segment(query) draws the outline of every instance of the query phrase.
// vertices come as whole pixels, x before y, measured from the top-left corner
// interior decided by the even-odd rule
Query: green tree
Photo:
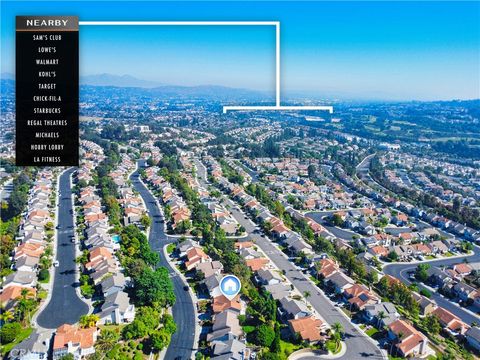
[[[430,265],[426,264],[419,264],[416,269],[416,273],[415,275],[418,280],[422,282],[426,282],[428,279],[428,270],[430,267]]]
[[[22,328],[19,322],[12,322],[11,323],[7,323],[2,326],[0,330],[0,343],[5,344],[13,342],[20,332],[21,332]]]
[[[123,337],[128,340],[133,339],[137,339],[145,337],[148,333],[148,329],[144,322],[138,319],[135,319],[123,329],[122,334]]]
[[[109,351],[116,345],[120,338],[118,331],[112,329],[104,328],[106,329],[102,329],[99,337],[95,346],[104,353],[108,352]]]
[[[369,284],[373,284],[378,282],[378,274],[375,270],[371,269],[367,272],[366,279]],[[376,259],[375,257],[374,259]]]
[[[38,280],[43,282],[48,280],[50,275],[49,272],[48,268],[41,269],[38,275]]]
[[[343,333],[343,326],[338,322],[336,322],[332,324],[332,330],[336,333]]]
[[[73,354],[69,353],[67,354],[66,354],[60,357],[59,360],[73,360],[75,359]]]
[[[344,222],[341,216],[340,215],[335,213],[332,217],[332,222],[335,226],[339,227],[343,226]]]
[[[82,328],[91,328],[95,327],[97,322],[99,321],[99,316],[94,314],[88,314],[86,315],[82,315],[80,318],[79,323]]]
[[[429,334],[438,335],[442,328],[437,317],[433,315],[429,315],[424,318],[423,317],[422,323],[424,327],[428,332]]]
[[[389,252],[387,256],[389,260],[394,262],[398,261],[398,254],[394,251],[393,250]]]
[[[145,229],[148,229],[151,225],[151,218],[147,215],[145,214],[141,217],[140,222]]]
[[[161,351],[161,350],[169,345],[171,338],[171,336],[169,332],[163,328],[153,332],[150,337],[152,348],[157,351]]]
[[[265,347],[270,347],[275,337],[275,332],[270,326],[266,324],[262,324],[255,330],[254,335],[255,333],[254,342],[256,344]]]
[[[270,347],[270,351],[273,353],[280,353],[281,351],[281,343],[280,328],[278,324],[276,324],[275,327],[275,336],[273,341]]]
[[[171,306],[175,303],[175,296],[172,282],[169,276],[168,270],[164,267],[160,267],[154,270],[148,268],[144,268],[140,276],[134,279],[135,294],[140,304],[145,305],[150,305],[157,304],[162,307]]]
[[[37,305],[35,300],[27,298],[29,294],[29,290],[25,288],[21,290],[21,297],[17,304],[16,309],[16,313],[17,317],[21,322],[24,326],[28,324],[30,320],[30,316],[33,311]]]
[[[177,326],[172,315],[168,314],[165,314],[162,319],[163,328],[171,335],[175,333],[177,329]]]
[[[6,312],[4,308],[3,307],[0,311],[0,321],[4,322],[5,323],[10,321],[14,319],[14,314],[12,310],[7,310]]]
[[[263,360],[282,360],[285,358],[281,357],[278,353],[271,352],[267,352],[260,355],[260,359]]]

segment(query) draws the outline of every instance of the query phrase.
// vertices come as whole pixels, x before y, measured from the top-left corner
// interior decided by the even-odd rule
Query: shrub
[[[86,298],[91,298],[93,295],[95,291],[95,290],[92,285],[87,284],[83,284],[85,285],[80,286],[80,288],[82,295]]]
[[[432,297],[431,296],[431,292],[425,289],[421,289],[420,292],[420,294],[428,298]]]
[[[272,343],[275,337],[275,332],[272,328],[265,324],[261,324],[253,333],[252,342],[258,345],[265,347],[269,347]]]
[[[0,330],[0,340],[2,344],[5,344],[13,342],[22,329],[20,323],[16,322],[10,322],[12,323],[7,323],[3,325],[3,326]]]
[[[50,274],[48,269],[43,269],[39,272],[38,279],[40,281],[47,281],[49,278]]]

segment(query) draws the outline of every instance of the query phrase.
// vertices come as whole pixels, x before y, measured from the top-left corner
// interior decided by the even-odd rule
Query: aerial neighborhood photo
[[[110,2],[40,1],[2,1],[0,138],[0,358],[16,360],[154,360],[247,360],[378,359],[480,360],[480,2],[410,2],[301,2],[279,1]],[[35,89],[45,102],[61,103],[64,92],[78,98],[78,137],[67,138],[66,145],[48,146],[49,155],[24,166],[26,155],[19,141],[32,141],[18,122],[26,103],[22,101],[25,74],[18,74],[28,51],[19,52],[19,15],[60,15],[78,16],[78,31],[46,32],[45,39],[59,42],[40,51],[49,60],[58,55],[58,63],[37,62],[42,83],[55,84]],[[41,144],[56,144],[63,131],[75,130],[74,115],[55,111],[40,102],[28,123]],[[64,43],[66,35],[78,41],[79,68],[78,95],[63,84],[67,55],[76,54]],[[32,26],[68,26],[52,20]],[[72,158],[57,155],[73,146]],[[39,34],[31,41],[43,41]]]

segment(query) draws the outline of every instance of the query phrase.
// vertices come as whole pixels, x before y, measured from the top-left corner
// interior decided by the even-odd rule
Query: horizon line
[[[162,83],[158,80],[148,80],[136,77],[132,75],[127,74],[98,73],[94,74],[80,75],[79,84],[81,86],[114,87],[122,88],[143,89],[152,89],[170,87],[190,88],[215,87],[246,91],[259,93],[263,95],[267,95],[271,92],[271,96],[274,102],[275,98],[274,90],[264,90],[218,84],[188,84]],[[322,92],[328,93],[328,90],[319,91],[315,90],[296,89],[288,91],[284,90],[283,93],[292,100],[299,96],[313,96],[317,98],[321,97],[325,100],[330,99],[334,101],[342,101],[349,102],[353,101],[366,102],[422,102],[426,103],[433,102],[462,101],[479,101],[480,97],[464,99],[460,98],[436,99],[417,99],[413,98],[403,99],[397,99],[374,97],[363,97],[348,95],[320,95],[322,94],[315,95],[315,93]],[[100,76],[107,75],[117,77],[129,77],[133,80],[149,82],[153,83],[158,82],[158,85],[146,86],[117,85],[93,84],[83,83],[81,79],[88,76]],[[2,72],[0,75],[0,80],[8,80],[15,81],[15,74],[10,72]],[[341,90],[334,90],[331,92],[341,92]]]

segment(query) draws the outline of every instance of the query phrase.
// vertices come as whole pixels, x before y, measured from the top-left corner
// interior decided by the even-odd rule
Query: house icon
[[[224,282],[224,291],[229,293],[233,293],[236,292],[237,288],[237,286],[236,282],[232,279],[229,279]]]
[[[220,289],[223,295],[229,299],[231,299],[235,297],[240,291],[241,287],[241,283],[239,279],[235,276],[233,275],[226,275],[221,279],[220,284]]]

